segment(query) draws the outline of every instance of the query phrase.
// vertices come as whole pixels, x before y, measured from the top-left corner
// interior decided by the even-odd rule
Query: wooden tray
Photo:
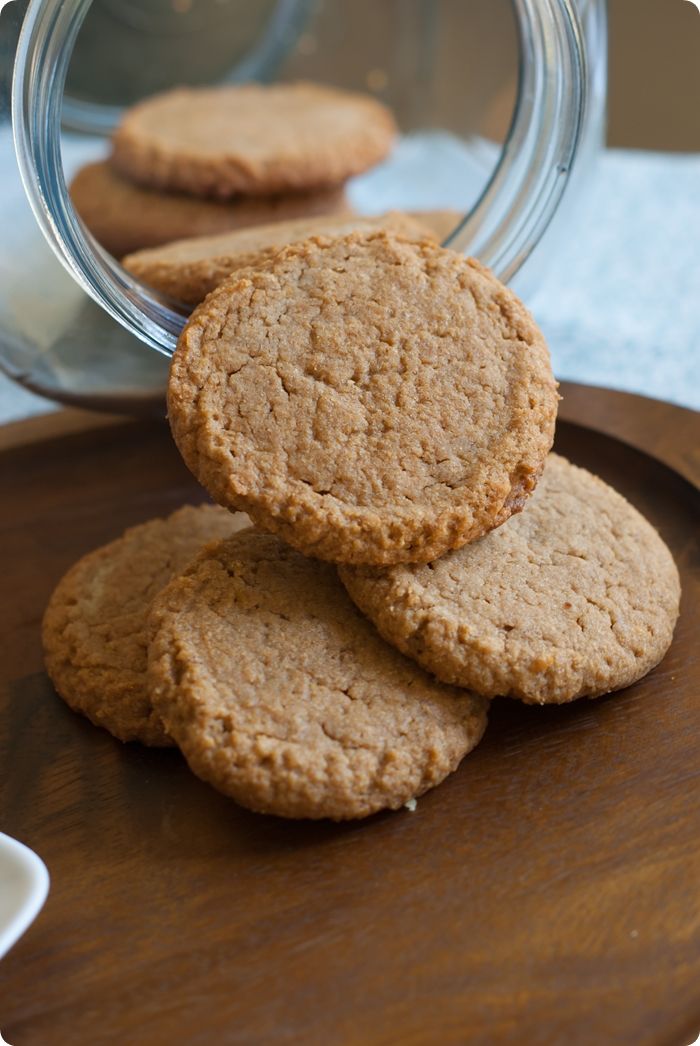
[[[0,827],[37,850],[49,867],[53,883],[46,908],[0,968],[0,1029],[12,1044],[363,1044],[687,1044],[700,1032],[700,829],[698,492],[700,417],[688,411],[616,393],[566,386],[557,448],[618,486],[658,527],[676,556],[684,582],[682,612],[673,647],[662,665],[643,682],[614,697],[543,710],[497,700],[485,741],[445,784],[419,801],[417,811],[381,815],[361,824],[289,823],[246,813],[191,776],[178,753],[121,745],[71,712],[57,699],[41,668],[38,623],[51,587],[73,559],[132,524],[199,496],[161,424],[131,422],[17,446],[2,453],[2,663]],[[650,454],[571,420],[620,433]]]

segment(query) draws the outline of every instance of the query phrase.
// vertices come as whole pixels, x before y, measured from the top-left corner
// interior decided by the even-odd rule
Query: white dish
[[[31,924],[44,904],[49,889],[49,874],[43,862],[31,849],[0,831],[0,959],[14,945]]]

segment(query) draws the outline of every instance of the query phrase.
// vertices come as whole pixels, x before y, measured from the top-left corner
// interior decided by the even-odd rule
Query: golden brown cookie
[[[128,253],[188,237],[211,235],[246,228],[260,224],[317,215],[351,213],[342,187],[272,196],[237,197],[225,202],[198,198],[179,193],[166,193],[142,187],[124,178],[106,162],[88,164],[76,174],[70,186],[70,194],[76,210],[86,226],[104,248],[118,258]]]
[[[236,194],[271,194],[337,185],[383,160],[390,151],[397,130],[391,113],[372,97],[308,83],[264,85],[252,84],[205,88],[179,88],[150,97],[127,111],[113,138],[113,163],[123,174],[144,185],[202,196],[226,198]]]
[[[249,523],[243,515],[233,515],[216,506],[183,507],[165,519],[155,519],[127,530],[122,537],[86,555],[71,568],[55,588],[44,616],[42,635],[47,670],[59,694],[74,709],[121,740],[161,746],[172,744],[151,704],[146,683],[146,617],[152,599],[170,579],[182,570],[207,541],[228,536]]]
[[[339,562],[384,564],[428,561],[479,537],[522,507],[535,485],[552,441],[558,398],[545,342],[529,314],[515,296],[478,263],[429,242],[415,243],[381,231],[331,239],[318,237],[284,249],[262,268],[242,270],[225,281],[194,311],[179,340],[170,371],[168,398],[171,429],[187,465],[221,505],[246,510],[263,529],[273,531],[306,554]]]
[[[360,818],[382,809],[395,809],[441,782],[478,742],[486,726],[487,702],[460,689],[442,685],[386,644],[350,601],[331,566],[304,558],[275,537],[250,529],[204,550],[197,560],[155,599],[149,620],[149,686],[156,708],[195,773],[251,810],[295,818]]]
[[[413,218],[400,212],[390,212],[384,215],[370,217],[330,216],[300,219],[264,225],[211,237],[201,237],[183,240],[157,248],[137,252],[122,259],[124,268],[157,290],[191,305],[196,305],[233,272],[249,266],[257,266],[272,258],[282,247],[315,235],[339,236],[355,231],[386,229],[414,239],[429,239],[433,237],[432,231]]]
[[[619,494],[595,476],[552,453],[536,491],[524,512],[478,541],[429,565],[382,570],[343,568],[340,575],[355,602],[373,620],[382,635],[444,681],[468,687],[486,696],[509,695],[531,703],[564,703],[583,696],[596,697],[636,682],[660,661],[669,647],[678,613],[680,590],[678,573],[671,554],[653,527]]]
[[[432,210],[428,211],[412,211],[408,212],[412,218],[428,228],[436,239],[441,243],[448,239],[461,223],[465,217],[465,213],[454,210]]]

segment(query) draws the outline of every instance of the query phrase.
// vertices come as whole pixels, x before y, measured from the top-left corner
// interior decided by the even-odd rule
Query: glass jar
[[[581,208],[586,175],[603,141],[606,76],[606,14],[604,0],[161,0],[13,0],[0,10],[0,367],[25,386],[60,401],[134,413],[161,410],[167,366],[187,311],[151,292],[131,276],[87,232],[72,207],[66,183],[79,166],[107,151],[106,139],[126,104],[177,83],[259,80],[313,80],[372,93],[393,108],[403,135],[390,160],[348,183],[349,200],[358,212],[448,209],[456,214],[444,242],[479,258],[526,297]]]

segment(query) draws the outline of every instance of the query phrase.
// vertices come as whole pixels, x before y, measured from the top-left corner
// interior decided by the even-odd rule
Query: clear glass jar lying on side
[[[0,137],[0,228],[0,364],[19,382],[59,400],[132,412],[160,410],[167,363],[184,320],[184,312],[150,292],[95,243],[72,208],[65,175],[105,150],[105,137],[119,119],[122,104],[179,80],[317,80],[374,93],[395,110],[403,134],[388,162],[349,183],[350,200],[357,211],[449,208],[461,214],[446,241],[452,248],[474,254],[523,293],[537,282],[572,211],[580,205],[582,181],[602,142],[605,105],[605,4],[600,0],[395,0],[391,3],[291,0],[253,4],[235,0],[202,5],[124,0],[15,0],[0,14],[0,54],[15,52],[12,92],[12,139],[8,128],[8,82],[3,85]],[[203,39],[224,38],[229,42],[203,64]],[[111,17],[120,27],[123,64],[108,22]]]

